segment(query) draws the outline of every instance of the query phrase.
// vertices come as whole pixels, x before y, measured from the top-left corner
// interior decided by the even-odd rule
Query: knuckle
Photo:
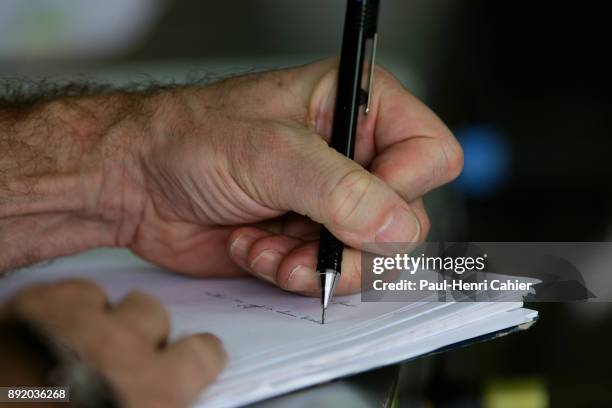
[[[212,334],[204,334],[204,336],[206,336],[208,343],[212,346],[212,350],[214,350],[214,354],[218,359],[219,362],[223,363],[225,360],[225,353],[222,341],[221,342],[220,338]]]
[[[399,82],[399,81],[396,76],[387,69],[379,65],[375,65],[375,75],[379,78],[376,78],[384,82],[395,83]]]
[[[408,91],[401,82],[392,72],[385,68],[376,64],[374,73],[375,79],[374,81],[375,87],[379,87],[381,90],[402,91]]]
[[[364,169],[352,169],[344,174],[342,177],[330,185],[328,189],[324,190],[330,192],[321,196],[324,201],[322,213],[327,215],[327,221],[334,224],[343,225],[349,222],[355,215],[369,194],[372,188],[373,179]]]
[[[166,331],[169,331],[170,323],[170,314],[162,303],[154,297],[143,292],[139,291],[131,291],[126,297],[124,301],[127,304],[138,305],[136,309],[145,314],[148,320],[154,322]]]
[[[102,288],[94,282],[82,279],[67,279],[52,285],[48,290],[54,295],[60,297],[70,297],[82,295],[86,295],[90,297],[96,296],[105,298],[105,294]]]
[[[194,361],[200,365],[205,365],[207,361],[208,354],[206,349],[203,347],[202,342],[197,336],[190,336],[182,340],[183,346],[187,351],[191,355],[194,357]]]
[[[127,298],[135,302],[141,303],[147,308],[153,309],[154,312],[161,314],[167,315],[166,311],[164,307],[161,302],[154,297],[148,294],[138,290],[135,290],[130,292],[127,296]]]
[[[220,342],[216,337],[208,335],[195,335],[184,339],[183,341],[183,345],[193,358],[190,360],[192,363],[189,368],[195,371],[201,375],[203,371],[206,378],[214,378],[222,366],[224,357],[220,351],[221,349]]]
[[[25,289],[10,300],[6,306],[6,312],[9,314],[16,315],[20,317],[29,317],[30,315],[39,313],[45,311],[48,301],[49,289],[48,285],[35,285]]]
[[[170,321],[171,321],[169,313],[163,305],[157,301],[155,301],[153,310],[152,317],[157,323],[164,333],[170,332]]]
[[[213,347],[212,346],[211,358],[209,363],[211,375],[214,377],[226,366],[227,362],[227,356],[221,340],[217,337],[213,335],[207,335]]]

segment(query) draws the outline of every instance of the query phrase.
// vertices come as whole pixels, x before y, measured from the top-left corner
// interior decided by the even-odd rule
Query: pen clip
[[[372,38],[368,40],[372,42],[369,63],[368,72],[369,70],[368,77],[366,99],[365,115],[369,113],[370,107],[371,96],[373,85],[373,79],[374,73],[377,43],[378,36],[377,32],[374,32]]]

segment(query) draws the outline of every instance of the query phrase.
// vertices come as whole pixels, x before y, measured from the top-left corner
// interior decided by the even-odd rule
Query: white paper
[[[229,355],[228,365],[217,381],[202,394],[196,406],[217,407],[233,407],[253,402],[332,379],[419,356],[458,342],[532,321],[538,316],[536,312],[522,308],[521,302],[473,303],[445,303],[431,302],[409,303],[360,303],[360,295],[335,298],[327,313],[325,326],[320,324],[320,304],[318,300],[287,293],[266,283],[251,279],[219,279],[199,280],[170,273],[141,261],[124,250],[97,250],[14,272],[0,279],[0,300],[5,299],[21,287],[36,281],[58,280],[69,276],[93,279],[105,287],[111,299],[116,300],[134,288],[154,295],[166,305],[172,315],[172,338],[195,332],[212,332],[221,338]]]

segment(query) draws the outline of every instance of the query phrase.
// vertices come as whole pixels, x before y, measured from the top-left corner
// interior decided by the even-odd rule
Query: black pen
[[[377,37],[377,25],[379,0],[347,0],[347,4],[338,79],[337,92],[330,146],[350,159],[354,159],[355,138],[358,119],[361,105],[366,104],[364,111],[368,114],[372,87]],[[321,324],[325,323],[325,312],[332,297],[341,272],[342,254],[345,245],[322,226],[319,248],[317,270],[320,275],[322,315]],[[362,90],[362,79],[366,46],[369,41],[372,45],[369,67],[367,90]]]

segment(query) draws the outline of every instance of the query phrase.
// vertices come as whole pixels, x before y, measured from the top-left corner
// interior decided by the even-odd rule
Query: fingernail
[[[418,239],[420,232],[420,225],[413,212],[408,209],[402,208],[396,208],[387,218],[384,224],[377,232],[375,238],[375,242],[395,242],[399,243],[408,242],[414,242]]]
[[[286,289],[290,291],[303,292],[311,293],[316,291],[318,287],[317,279],[318,275],[313,268],[302,266],[301,265],[296,267],[291,271],[286,285]]]
[[[241,260],[246,260],[247,255],[249,250],[256,238],[250,235],[244,234],[235,239],[230,246],[230,254],[235,257]]]
[[[281,254],[274,250],[264,250],[258,255],[254,258],[250,264],[251,270],[257,275],[268,282],[275,283],[277,279],[275,279],[278,266],[281,260]]]

